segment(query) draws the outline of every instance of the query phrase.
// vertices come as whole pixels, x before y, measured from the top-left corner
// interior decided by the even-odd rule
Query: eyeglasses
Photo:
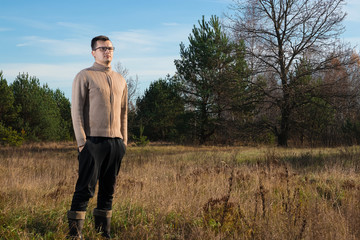
[[[106,52],[106,50],[113,51],[115,50],[115,47],[98,47],[96,48],[92,51],[95,51],[99,49],[103,52]]]

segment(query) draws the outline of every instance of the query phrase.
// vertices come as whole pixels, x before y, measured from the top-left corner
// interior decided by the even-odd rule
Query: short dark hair
[[[107,36],[101,35],[99,36],[97,36],[93,38],[91,42],[91,46],[92,50],[95,50],[97,42],[98,41],[110,41],[110,40]]]

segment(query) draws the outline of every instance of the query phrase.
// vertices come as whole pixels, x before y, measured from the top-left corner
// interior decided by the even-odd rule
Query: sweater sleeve
[[[84,107],[88,92],[87,84],[86,82],[86,78],[83,73],[84,72],[79,72],[74,79],[72,87],[72,95],[71,112],[73,127],[77,143],[78,146],[82,146],[84,145],[86,141],[86,137],[84,123]]]
[[[124,91],[122,96],[121,111],[121,133],[123,137],[124,144],[127,145],[128,137],[128,90],[126,82],[125,83]]]

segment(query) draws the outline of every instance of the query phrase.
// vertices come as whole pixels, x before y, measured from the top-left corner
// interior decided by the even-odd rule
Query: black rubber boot
[[[110,210],[104,210],[94,209],[93,213],[95,222],[95,228],[98,233],[101,233],[102,236],[109,239],[111,238],[110,232],[111,224],[112,211]]]
[[[67,216],[68,217],[69,231],[68,239],[79,240],[83,240],[82,231],[84,225],[85,215],[86,212],[84,211],[68,211]]]

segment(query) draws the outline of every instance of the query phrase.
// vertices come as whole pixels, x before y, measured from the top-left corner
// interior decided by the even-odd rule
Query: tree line
[[[153,83],[142,98],[138,98],[137,125],[143,125],[145,135],[154,140],[169,140],[203,144],[208,142],[229,144],[237,142],[248,143],[274,143],[279,146],[298,145],[322,145],[331,146],[343,144],[359,144],[359,102],[360,66],[359,55],[352,47],[338,40],[344,30],[343,21],[346,15],[342,10],[345,0],[235,0],[230,7],[231,11],[226,17],[225,23],[221,25],[218,17],[212,16],[208,22],[203,18],[193,29],[188,39],[189,45],[180,44],[180,59],[174,61],[177,71],[174,76]],[[163,116],[172,121],[165,124],[156,116]],[[169,107],[172,102],[176,104]]]
[[[280,146],[297,145],[314,146],[318,145],[331,146],[346,144],[358,144],[360,140],[360,130],[359,111],[360,58],[355,50],[337,39],[344,30],[342,24],[346,14],[341,10],[345,0],[235,0],[230,7],[232,14],[227,14],[225,23],[220,21],[216,15],[207,20],[203,17],[193,28],[188,38],[189,44],[180,43],[180,58],[175,60],[176,74],[152,82],[143,95],[135,99],[138,79],[128,78],[128,70],[119,64],[114,68],[126,77],[129,88],[129,130],[130,140],[137,141],[147,138],[151,141],[167,141],[194,144],[244,144],[255,143],[276,144]],[[8,87],[1,74],[0,136],[8,135],[31,140],[65,140],[73,138],[70,111],[70,103],[59,90],[52,91],[45,85],[40,87],[38,79],[20,73],[16,80]]]
[[[74,135],[72,130],[70,102],[60,90],[51,90],[46,83],[41,87],[39,79],[30,76],[24,73],[18,75],[12,84],[8,85],[7,81],[3,76],[3,72],[0,73],[0,143],[5,143],[13,145],[21,145],[24,140],[33,141],[59,141],[72,140]]]

